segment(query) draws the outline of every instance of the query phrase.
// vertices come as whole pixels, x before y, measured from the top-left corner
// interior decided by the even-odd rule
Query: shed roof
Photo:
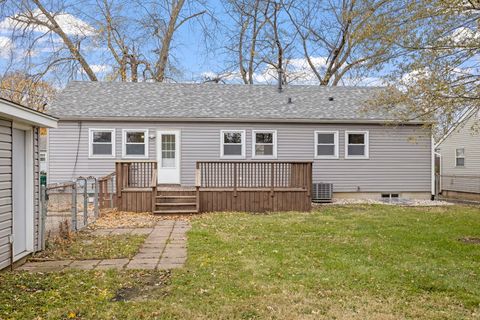
[[[146,82],[136,83],[114,82],[81,82],[75,81],[68,84],[66,88],[57,96],[49,107],[49,112],[61,119],[144,120],[180,120],[203,121],[207,120],[220,121],[304,121],[381,122],[395,120],[379,111],[363,112],[367,100],[383,89],[378,87],[349,87],[341,86],[333,87],[288,85],[280,93],[275,86],[267,85],[203,84],[157,83]]]
[[[25,123],[35,126],[50,128],[56,128],[58,119],[52,116],[32,109],[9,100],[0,97],[0,117],[9,119]]]

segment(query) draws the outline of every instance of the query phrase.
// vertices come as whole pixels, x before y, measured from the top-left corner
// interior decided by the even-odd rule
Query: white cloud
[[[312,70],[308,62],[305,58],[294,58],[296,59],[291,59],[286,62],[286,68],[287,82],[296,85],[318,85],[319,81],[315,74]],[[253,77],[255,83],[264,84],[276,84],[278,77],[278,71],[274,67],[269,65],[265,68],[254,73]],[[378,86],[385,85],[385,83],[382,79],[375,77],[349,78],[346,76],[341,80],[340,85],[350,86],[354,85],[359,86]],[[229,82],[241,82],[241,76],[239,72],[218,75],[220,74],[208,71],[201,74],[202,78],[207,79],[211,79],[220,78],[224,81]],[[325,72],[327,61],[327,57],[311,57],[310,59],[312,63],[321,74]]]
[[[68,35],[85,36],[91,36],[95,34],[94,28],[82,20],[68,13],[59,13],[54,16],[61,29]],[[3,32],[26,28],[33,31],[45,33],[49,31],[48,27],[35,25],[27,25],[27,19],[21,15],[17,15],[13,17],[8,17],[0,22],[0,28]],[[32,14],[35,18],[43,22],[47,22],[47,18],[39,9],[35,9]]]
[[[12,52],[13,46],[13,44],[10,38],[4,36],[0,36],[0,58],[6,58],[10,56]]]
[[[90,66],[93,72],[96,73],[105,73],[111,71],[112,69],[110,65],[101,65],[95,64]]]

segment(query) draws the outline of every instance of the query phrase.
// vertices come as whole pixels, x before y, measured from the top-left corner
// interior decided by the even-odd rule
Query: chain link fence
[[[65,232],[76,232],[84,228],[96,220],[99,216],[102,208],[114,207],[113,198],[114,175],[110,175],[98,179],[94,177],[79,177],[72,181],[45,186],[41,186],[40,206],[41,210],[41,217],[40,232],[42,247],[45,247],[45,242],[54,237],[60,235]]]

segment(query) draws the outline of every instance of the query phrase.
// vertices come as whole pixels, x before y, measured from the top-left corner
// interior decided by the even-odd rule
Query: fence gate
[[[79,177],[73,181],[64,183],[46,186],[41,186],[41,195],[40,199],[41,217],[40,234],[41,238],[42,248],[45,248],[45,242],[49,237],[53,237],[64,231],[78,231],[84,228],[98,218],[100,206],[99,203],[99,183],[95,177]]]

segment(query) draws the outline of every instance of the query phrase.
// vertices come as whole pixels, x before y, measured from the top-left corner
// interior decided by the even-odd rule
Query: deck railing
[[[244,188],[268,188],[272,189],[285,188],[299,188],[310,189],[311,183],[311,162],[290,162],[268,161],[199,161],[196,166],[196,185],[201,188],[231,188],[235,189]]]
[[[107,208],[111,208],[115,207],[114,194],[115,172],[110,174],[103,177],[98,178],[99,192],[99,205],[101,209]]]
[[[117,193],[123,190],[131,188],[152,188],[152,181],[155,174],[155,187],[156,185],[156,180],[157,162],[152,160],[134,160],[132,161],[117,161],[116,164],[116,171],[115,169],[117,180]]]

